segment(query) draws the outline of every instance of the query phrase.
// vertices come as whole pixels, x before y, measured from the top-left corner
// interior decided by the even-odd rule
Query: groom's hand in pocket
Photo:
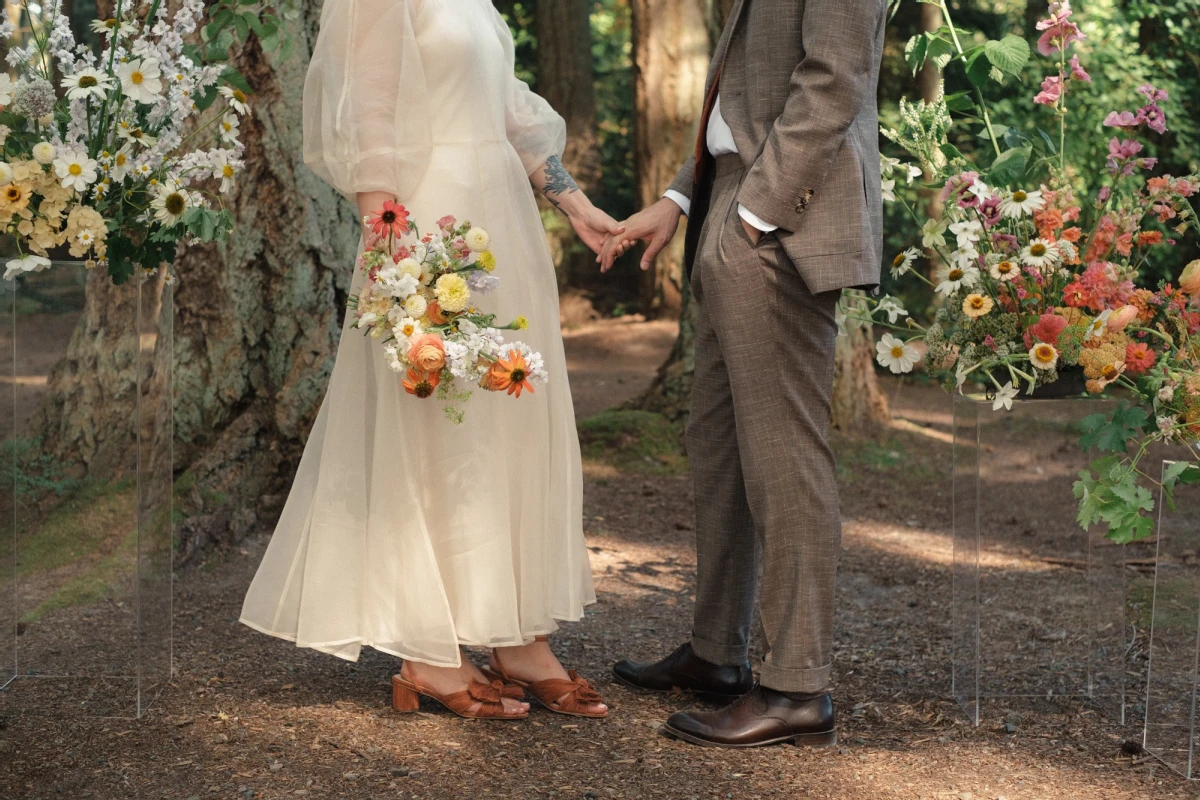
[[[755,227],[743,218],[739,217],[739,221],[746,233],[752,245],[757,246],[763,234],[761,230]]]

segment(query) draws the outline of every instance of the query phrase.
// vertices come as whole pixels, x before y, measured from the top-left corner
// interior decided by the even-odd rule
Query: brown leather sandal
[[[493,685],[498,682],[504,685],[512,685],[528,692],[546,708],[556,713],[591,718],[606,718],[609,710],[598,713],[585,710],[590,706],[602,703],[601,695],[595,691],[588,681],[573,670],[568,671],[570,681],[556,678],[530,682],[517,679],[508,674],[501,665],[494,649],[489,660],[489,667],[482,670],[487,678],[493,681]],[[537,641],[547,641],[546,637],[538,636]]]
[[[502,702],[503,697],[524,701],[524,691],[519,687],[505,685],[502,681],[494,680],[489,684],[473,680],[466,690],[440,696],[396,674],[392,676],[393,694],[392,705],[395,710],[402,713],[416,712],[419,707],[419,696],[424,696],[436,701],[459,716],[468,719],[497,719],[510,720],[527,719],[528,711],[517,714],[508,714]],[[479,708],[473,712],[468,709],[477,704]]]

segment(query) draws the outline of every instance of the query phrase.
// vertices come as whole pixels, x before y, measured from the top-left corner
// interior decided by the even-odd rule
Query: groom
[[[685,690],[735,701],[721,710],[678,712],[667,721],[667,732],[696,744],[744,748],[787,741],[824,746],[837,741],[830,683],[836,562],[841,544],[834,459],[827,443],[839,289],[879,283],[882,237],[876,94],[886,18],[886,0],[735,0],[710,70],[696,155],[683,166],[664,199],[630,219],[625,237],[610,240],[600,258],[605,268],[636,239],[650,241],[641,266],[648,268],[676,231],[681,214],[688,214],[686,264],[698,310],[692,407],[687,432],[697,515],[697,598],[691,639],[666,658],[649,664],[620,661],[613,673],[622,684],[649,691]],[[760,611],[768,650],[755,685],[748,659],[748,643],[761,569]]]

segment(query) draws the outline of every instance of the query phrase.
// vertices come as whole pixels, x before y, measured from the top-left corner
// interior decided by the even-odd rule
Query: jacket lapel
[[[708,77],[710,84],[723,64],[727,55],[729,46],[733,36],[741,20],[742,15],[748,0],[735,0],[723,32],[715,47],[710,72]]]

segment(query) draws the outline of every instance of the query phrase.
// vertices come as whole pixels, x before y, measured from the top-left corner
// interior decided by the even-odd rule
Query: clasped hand
[[[597,257],[603,273],[609,271],[615,261],[639,241],[648,243],[640,264],[642,270],[649,270],[662,250],[668,245],[676,234],[682,213],[680,206],[666,197],[634,215],[620,225],[624,232],[608,237]],[[762,232],[745,221],[738,219],[751,242],[757,246]]]

